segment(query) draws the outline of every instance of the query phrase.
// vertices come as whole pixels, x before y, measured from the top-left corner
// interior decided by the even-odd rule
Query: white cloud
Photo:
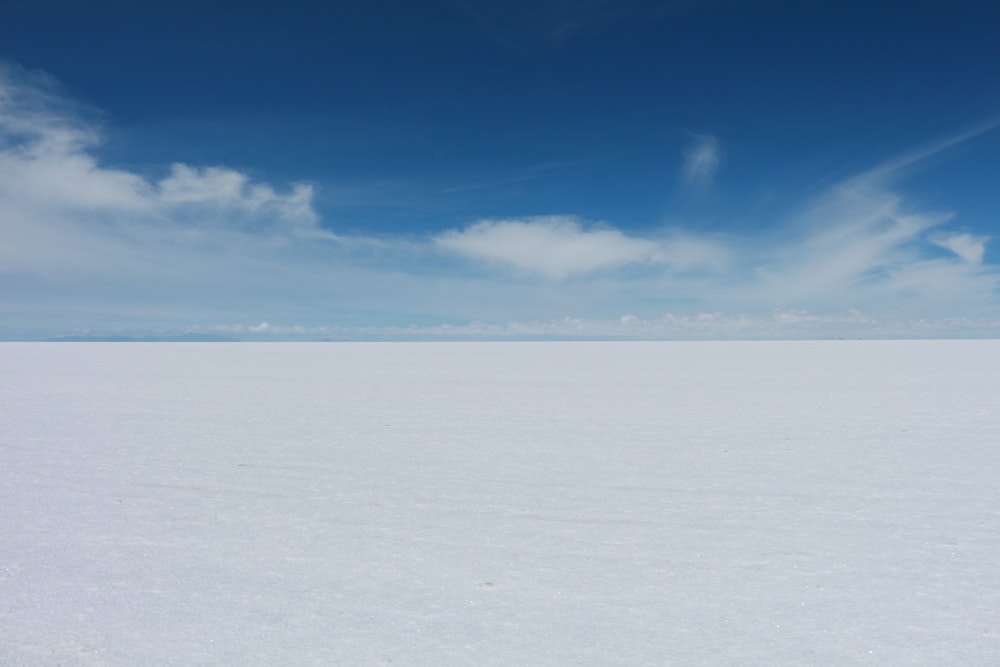
[[[140,177],[125,171],[101,167],[86,151],[98,142],[98,133],[78,118],[76,109],[57,94],[51,81],[41,75],[31,75],[18,69],[0,65],[0,192],[6,202],[16,201],[26,207],[65,210],[94,210],[107,209],[137,211],[147,207],[148,187]]]
[[[469,258],[509,267],[523,273],[539,275],[552,279],[563,279],[631,265],[661,265],[665,268],[678,271],[694,270],[708,266],[718,266],[724,262],[726,253],[720,244],[690,235],[678,234],[671,238],[657,239],[632,236],[607,225],[594,225],[586,227],[575,216],[540,216],[520,219],[482,220],[462,230],[451,230],[436,236],[435,242],[439,248]]]
[[[713,272],[718,273],[726,271],[734,261],[734,253],[730,245],[716,237],[704,236],[673,230],[659,240],[659,255],[674,273],[692,272],[697,273]]]
[[[231,212],[246,218],[272,216],[298,235],[318,237],[337,238],[333,234],[322,230],[318,227],[319,217],[312,208],[313,188],[310,184],[295,184],[288,194],[278,194],[270,185],[263,183],[252,183],[247,175],[232,169],[223,167],[206,167],[200,168],[177,163],[171,166],[170,175],[156,183],[157,200],[164,206],[184,206],[200,208],[205,213]]]
[[[990,240],[988,236],[975,235],[967,233],[940,233],[930,237],[931,242],[954,253],[966,262],[972,264],[981,264],[985,253],[985,245]]]
[[[779,240],[772,251],[775,255],[757,266],[758,290],[767,294],[771,305],[818,303],[835,307],[846,307],[860,299],[870,298],[887,277],[903,266],[915,261],[921,256],[924,232],[947,221],[949,214],[908,213],[903,211],[899,197],[886,191],[840,186],[828,193],[819,204],[808,209],[785,230],[789,238]]]
[[[72,245],[92,251],[102,262],[116,259],[131,268],[130,256],[142,251],[134,244],[145,244],[147,250],[173,236],[173,242],[191,238],[190,229],[199,227],[198,239],[222,231],[229,235],[276,239],[310,237],[336,238],[321,228],[318,216],[312,206],[313,188],[307,184],[293,184],[287,193],[280,193],[267,183],[255,183],[245,174],[223,167],[200,168],[174,163],[167,177],[152,183],[140,175],[101,164],[93,154],[101,138],[94,125],[83,120],[80,111],[64,98],[47,78],[7,66],[0,69],[0,228],[8,242],[0,257],[16,265],[41,267],[65,256]]]
[[[6,198],[20,200],[25,206],[60,211],[96,211],[133,212],[151,210],[154,203],[148,199],[148,186],[140,177],[120,170],[101,168],[87,155],[46,153],[39,155],[18,155],[4,151],[0,156],[0,189]]]
[[[261,206],[267,198],[267,194],[258,187],[247,192],[247,176],[231,169],[212,167],[198,169],[182,164],[173,164],[170,175],[158,183],[161,201],[172,204],[205,204],[221,206],[234,206],[253,212]]]
[[[628,236],[616,229],[605,227],[584,228],[576,218],[571,216],[546,216],[522,219],[482,220],[460,231],[452,230],[438,236],[435,241],[440,248],[469,258],[507,265],[525,273],[532,273],[558,279],[634,263],[654,263],[663,261],[658,244],[652,241]]]
[[[695,141],[684,153],[685,160],[682,170],[683,179],[688,186],[703,190],[710,187],[717,171],[721,165],[722,159],[721,149],[718,140],[712,135],[693,135]]]

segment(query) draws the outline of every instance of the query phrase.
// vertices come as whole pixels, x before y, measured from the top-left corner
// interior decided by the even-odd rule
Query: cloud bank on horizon
[[[540,211],[519,217],[485,210],[480,217],[419,234],[361,234],[346,221],[326,218],[316,206],[317,183],[268,184],[248,170],[219,164],[165,164],[155,173],[107,163],[101,158],[102,129],[91,111],[74,101],[48,76],[7,64],[0,69],[0,253],[2,338],[48,337],[87,332],[208,332],[275,337],[412,335],[657,337],[797,335],[805,321],[808,335],[875,331],[877,321],[922,321],[936,335],[1000,332],[999,266],[986,260],[990,235],[961,226],[952,211],[926,210],[898,187],[913,166],[993,130],[996,122],[883,162],[831,184],[799,202],[793,214],[751,232],[720,231],[673,223],[636,230],[609,220],[590,220],[572,211]],[[682,184],[707,196],[722,165],[720,139],[698,134],[680,159]]]

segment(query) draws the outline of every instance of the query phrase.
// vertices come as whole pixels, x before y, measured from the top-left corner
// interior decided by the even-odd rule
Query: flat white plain
[[[1000,654],[1000,341],[833,341],[825,342],[170,344],[0,343],[0,664],[12,665],[997,665]]]

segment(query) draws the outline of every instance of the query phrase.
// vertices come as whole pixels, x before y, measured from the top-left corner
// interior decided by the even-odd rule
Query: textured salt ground
[[[997,665],[1000,657],[1000,341],[839,341],[726,343],[0,344],[0,663],[7,665],[833,665]]]

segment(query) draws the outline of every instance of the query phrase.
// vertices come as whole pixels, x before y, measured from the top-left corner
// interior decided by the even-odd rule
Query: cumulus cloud
[[[563,279],[630,265],[660,265],[678,271],[694,270],[706,266],[717,266],[724,262],[725,250],[718,244],[689,235],[680,235],[667,239],[644,238],[630,235],[607,225],[585,225],[575,216],[540,216],[517,219],[481,220],[462,230],[450,230],[435,237],[438,248],[469,258],[509,267],[526,274],[534,274],[553,279]]]
[[[694,143],[685,151],[682,172],[684,182],[690,187],[703,190],[711,186],[714,177],[722,162],[721,148],[717,139],[710,135],[693,135]]]
[[[17,201],[32,208],[90,211],[104,209],[135,211],[149,208],[149,186],[138,176],[125,171],[100,166],[87,151],[99,142],[97,130],[79,118],[79,110],[60,96],[54,83],[46,77],[27,73],[17,68],[0,65],[0,191],[5,202]]]
[[[270,184],[253,182],[246,174],[224,167],[197,167],[175,163],[166,177],[154,182],[140,175],[100,163],[95,154],[101,140],[96,124],[64,97],[48,78],[9,66],[0,67],[0,210],[6,239],[34,239],[34,244],[21,244],[17,252],[21,263],[33,261],[24,251],[48,252],[41,237],[47,236],[52,245],[59,245],[57,239],[77,236],[83,248],[100,240],[106,246],[143,237],[162,240],[170,226],[185,228],[210,222],[218,229],[221,222],[229,233],[269,234],[273,237],[334,237],[321,228],[312,204],[313,190],[310,184],[293,184],[286,193],[277,192]]]
[[[295,184],[287,194],[279,194],[267,183],[252,183],[247,175],[232,169],[221,167],[194,167],[178,163],[171,165],[170,174],[156,184],[157,199],[166,206],[183,206],[196,207],[208,212],[228,211],[251,218],[269,215],[280,221],[296,232],[306,236],[323,236],[335,238],[332,233],[320,230],[318,226],[319,217],[312,208],[313,188],[310,184]]]
[[[633,263],[653,263],[662,261],[658,245],[652,241],[628,236],[619,230],[605,227],[584,228],[576,218],[571,216],[545,216],[524,219],[488,220],[479,221],[463,230],[451,230],[438,236],[435,241],[439,247],[466,257],[506,265],[527,273],[534,273],[557,279]]]

